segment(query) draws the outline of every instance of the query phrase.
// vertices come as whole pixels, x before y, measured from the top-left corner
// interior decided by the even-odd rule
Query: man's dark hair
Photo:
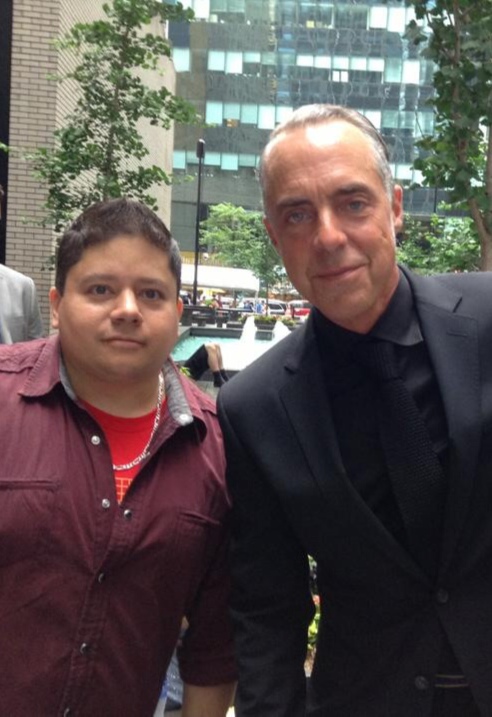
[[[88,247],[104,243],[120,235],[142,237],[168,255],[170,270],[176,280],[178,297],[181,285],[181,258],[178,246],[163,221],[150,209],[140,202],[125,198],[118,198],[97,203],[90,206],[77,218],[63,234],[56,254],[56,271],[55,286],[61,296],[64,291],[67,275],[70,269],[81,260],[84,252]]]

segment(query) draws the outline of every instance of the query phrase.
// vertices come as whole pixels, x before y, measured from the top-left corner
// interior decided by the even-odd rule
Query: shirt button
[[[417,690],[422,691],[428,690],[430,685],[429,686],[429,682],[427,678],[423,676],[417,676],[414,681],[415,686]]]
[[[82,643],[80,646],[79,650],[82,655],[87,655],[89,651],[90,648],[88,643]]]
[[[101,572],[98,576],[97,580],[98,580],[99,583],[103,583],[106,577],[104,572]]]
[[[437,591],[435,597],[437,602],[442,605],[446,604],[449,600],[449,595],[448,591],[442,588],[438,590]]]
[[[100,436],[96,435],[93,435],[91,438],[91,443],[96,446],[100,445],[101,441],[101,440]]]
[[[126,520],[130,520],[132,517],[132,510],[128,509],[125,509],[123,513],[123,515]]]
[[[101,504],[102,508],[106,510],[109,509],[111,504],[109,499],[105,498],[103,500],[102,498]]]
[[[72,712],[70,708],[66,708],[63,713],[63,717],[71,717],[69,716],[73,713]]]

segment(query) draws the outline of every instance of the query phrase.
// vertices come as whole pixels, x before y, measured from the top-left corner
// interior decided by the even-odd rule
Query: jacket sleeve
[[[219,417],[225,440],[228,482],[233,504],[232,546],[231,565],[233,583],[231,603],[239,674],[239,682],[236,700],[236,717],[304,717],[306,682],[304,670],[307,642],[307,630],[314,612],[314,608],[309,589],[309,567],[306,553],[291,529],[278,499],[259,467],[252,454],[241,442],[238,430],[232,425],[225,402],[219,392]],[[254,446],[255,451],[276,451],[277,446]],[[244,416],[246,422],[253,419]],[[248,432],[245,424],[243,433]]]
[[[43,336],[43,326],[35,285],[32,279],[28,278],[29,283],[28,288],[25,293],[25,298],[26,304],[25,311],[27,335],[26,339],[30,340],[40,338]]]

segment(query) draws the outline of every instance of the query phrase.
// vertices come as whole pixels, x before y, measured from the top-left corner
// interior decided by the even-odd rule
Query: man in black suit
[[[325,105],[302,107],[273,133],[263,155],[260,176],[264,198],[266,227],[295,287],[315,306],[308,321],[220,390],[219,411],[226,444],[229,483],[235,507],[232,563],[234,586],[232,600],[240,675],[236,717],[484,717],[492,715],[492,279],[486,274],[420,277],[396,266],[395,234],[402,226],[402,188],[393,184],[386,148],[375,128],[356,111]],[[307,629],[314,612],[309,585],[308,554],[316,559],[321,616],[314,669],[306,691],[304,668]]]

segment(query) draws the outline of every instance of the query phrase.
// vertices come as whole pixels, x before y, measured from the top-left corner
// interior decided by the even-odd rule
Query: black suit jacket
[[[308,715],[323,717],[427,717],[431,710],[434,680],[444,632],[451,643],[483,715],[492,715],[492,274],[454,275],[421,278],[407,272],[423,333],[442,395],[448,426],[450,450],[450,472],[439,575],[434,585],[374,516],[347,478],[338,448],[312,324],[307,322],[222,388],[219,397],[219,414],[225,437],[229,483],[234,503],[233,570],[234,586],[232,604],[240,672],[237,717],[300,717],[306,714],[304,663],[307,628],[313,612],[308,587],[307,553],[317,560],[322,613],[316,660],[310,686]]]

